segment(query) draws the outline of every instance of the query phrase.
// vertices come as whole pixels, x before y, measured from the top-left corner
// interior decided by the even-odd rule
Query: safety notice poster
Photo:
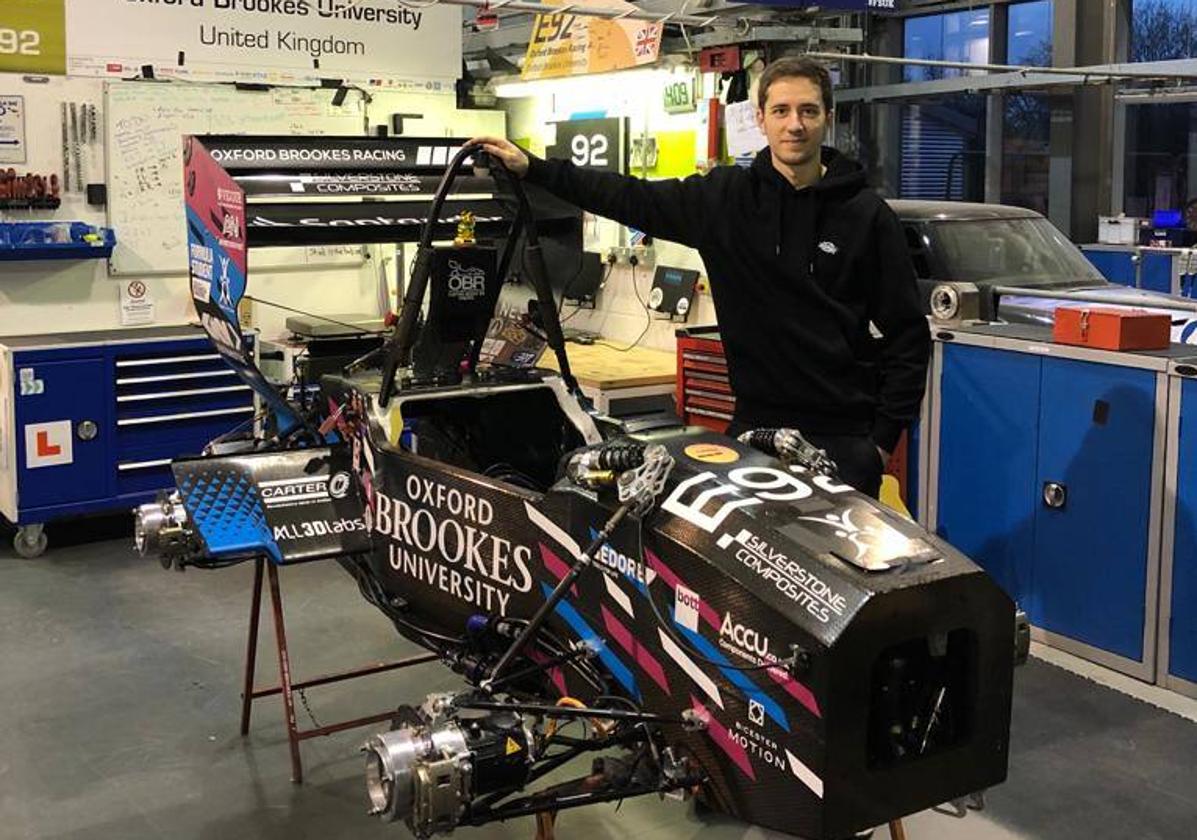
[[[0,163],[24,163],[26,158],[24,97],[20,96],[0,95]]]

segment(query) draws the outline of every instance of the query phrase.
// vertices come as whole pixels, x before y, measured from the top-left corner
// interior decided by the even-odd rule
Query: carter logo
[[[835,243],[828,241],[823,241],[818,244],[818,248],[825,253],[829,255],[834,255],[838,253],[838,248]]]

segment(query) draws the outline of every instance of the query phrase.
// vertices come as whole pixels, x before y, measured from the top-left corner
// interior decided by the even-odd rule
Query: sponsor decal
[[[752,759],[756,759],[778,770],[789,771],[788,763],[779,744],[754,727],[764,726],[764,710],[760,703],[749,700],[749,719],[752,726],[737,720],[729,731],[730,738]],[[759,715],[759,719],[753,719],[754,714]]]
[[[598,562],[598,568],[610,577],[621,577],[638,584],[651,584],[657,574],[646,565],[619,551],[607,543],[603,543],[599,549],[595,558]],[[591,540],[597,539],[599,532],[592,526],[589,530]]]
[[[495,511],[489,500],[417,474],[410,474],[403,485],[403,498],[392,497],[375,489],[372,523],[376,532],[389,538],[388,561],[394,571],[437,589],[457,599],[489,611],[505,615],[512,592],[529,593],[534,582],[529,567],[532,550],[496,534],[490,528],[494,523]]]
[[[461,301],[473,301],[484,296],[486,292],[486,272],[480,267],[463,266],[455,260],[449,259],[448,264],[449,268],[448,285],[448,294],[450,298]]]
[[[273,536],[276,542],[282,542],[310,538],[344,534],[366,530],[366,525],[363,520],[354,518],[343,518],[308,521],[281,525],[273,527]]]
[[[58,421],[25,425],[24,432],[26,451],[26,468],[32,469],[73,464],[73,445],[72,422],[68,420]]]
[[[701,598],[692,590],[680,584],[675,588],[675,600],[674,619],[677,624],[693,632],[698,632],[698,624],[701,607]]]
[[[765,716],[764,706],[759,701],[750,699],[748,709],[749,722],[758,727],[764,726]]]
[[[829,241],[821,241],[818,245],[819,250],[826,254],[831,255],[837,254],[839,250],[837,245],[833,242]]]
[[[350,489],[351,477],[348,472],[338,472],[329,480],[329,493],[332,498],[337,499],[342,499],[346,497]]]
[[[712,472],[702,472],[679,483],[661,505],[662,509],[709,532],[714,532],[733,510],[754,506],[767,502],[794,502],[811,497],[816,487],[825,492],[835,494],[851,492],[852,487],[836,484],[825,475],[809,475],[803,467],[791,466],[788,471],[769,467],[744,467],[731,470],[722,476]],[[725,502],[724,497],[733,497]]]
[[[686,456],[696,461],[707,463],[725,464],[737,462],[740,457],[739,453],[733,448],[718,444],[704,443],[687,446],[684,451]]]
[[[401,148],[276,148],[257,146],[248,146],[239,148],[218,148],[211,151],[213,159],[221,163],[290,163],[294,162],[311,163],[401,163],[407,160],[405,151]]]
[[[728,549],[735,544],[734,555],[740,563],[774,585],[777,591],[796,603],[815,619],[825,624],[833,617],[842,617],[847,607],[847,600],[843,594],[835,592],[830,585],[819,576],[747,530],[743,529],[733,537],[725,533],[718,541],[719,548]],[[728,625],[729,617],[725,615],[724,625]]]
[[[45,385],[44,380],[37,378],[34,368],[21,368],[18,373],[19,385],[19,395],[23,397],[28,396],[40,395],[45,393]]]
[[[259,482],[258,487],[263,503],[267,509],[278,509],[323,503],[331,501],[329,490],[330,476],[304,476],[306,477],[272,480]]]
[[[770,653],[768,637],[749,627],[733,620],[732,613],[728,612],[724,616],[720,629],[720,646],[735,653],[743,658],[755,661],[777,661]]]
[[[249,222],[249,226],[253,228],[336,227],[386,227],[395,226],[400,227],[423,226],[427,220],[424,216],[374,216],[362,218],[327,218],[307,217],[296,219],[272,219],[260,214],[254,216]],[[508,221],[508,217],[500,215],[489,216],[475,215],[475,223],[495,223]],[[460,216],[450,216],[437,219],[437,224],[454,225],[460,221]]]

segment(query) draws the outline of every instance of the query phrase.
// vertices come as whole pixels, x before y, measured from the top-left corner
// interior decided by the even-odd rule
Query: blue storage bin
[[[116,243],[115,233],[111,229],[96,227],[83,222],[15,222],[0,224],[0,260],[93,259],[110,257]]]

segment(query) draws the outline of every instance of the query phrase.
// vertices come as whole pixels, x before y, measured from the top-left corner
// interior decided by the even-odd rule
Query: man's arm
[[[873,442],[886,453],[892,453],[902,433],[918,416],[926,384],[926,373],[931,347],[929,330],[918,296],[916,277],[899,221],[891,209],[884,204],[876,220],[874,234],[878,249],[879,274],[870,307],[870,318],[883,335],[878,361],[880,374],[879,404],[872,431]]]
[[[635,228],[653,236],[696,248],[702,238],[705,216],[706,178],[697,174],[686,178],[651,181],[629,176],[580,168],[568,161],[538,159],[503,138],[483,137],[470,141],[481,143],[488,152],[500,158],[511,171],[544,188],[560,198],[595,214]]]

